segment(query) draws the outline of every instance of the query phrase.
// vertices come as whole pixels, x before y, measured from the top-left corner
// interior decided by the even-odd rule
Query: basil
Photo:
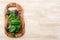
[[[8,18],[10,21],[14,19],[15,19],[15,13],[11,12],[9,16],[8,17]]]
[[[19,31],[21,30],[21,26],[20,25],[16,25],[16,31],[20,32]]]
[[[11,20],[11,24],[12,24],[16,25],[14,24],[20,24],[20,20],[18,19],[13,19],[15,20]]]
[[[16,12],[7,11],[8,16],[9,24],[7,28],[9,32],[14,36],[12,37],[15,37],[15,33],[19,33],[17,32],[21,31],[21,27],[20,24],[21,22],[19,18],[17,10]]]
[[[13,24],[11,27],[10,25],[9,32],[14,32],[16,28]]]

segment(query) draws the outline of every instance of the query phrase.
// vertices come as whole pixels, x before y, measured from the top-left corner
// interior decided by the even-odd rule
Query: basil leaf
[[[11,20],[11,24],[12,24],[16,25],[14,24],[20,24],[20,20],[18,19],[13,19],[15,20]]]
[[[11,27],[10,25],[9,32],[14,32],[16,28],[13,24]]]
[[[8,18],[10,21],[14,19],[15,19],[15,13],[14,12],[10,12],[10,16],[9,14]]]
[[[10,21],[14,19],[15,17],[11,15],[8,17],[8,21],[9,19]]]
[[[12,28],[11,27],[11,24],[9,24],[8,29]]]
[[[16,25],[16,31],[20,32],[19,31],[21,30],[21,26],[20,25]]]

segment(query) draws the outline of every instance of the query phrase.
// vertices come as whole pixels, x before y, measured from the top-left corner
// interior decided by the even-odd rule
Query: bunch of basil
[[[9,23],[8,27],[7,27],[9,32],[14,36],[12,37],[15,37],[15,33],[20,31],[21,29],[20,23],[21,23],[19,19],[19,16],[15,14],[18,14],[17,10],[16,12],[7,11],[7,12]]]

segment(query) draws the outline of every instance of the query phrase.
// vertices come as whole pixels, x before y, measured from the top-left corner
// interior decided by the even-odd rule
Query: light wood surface
[[[0,40],[60,40],[60,0],[0,0]],[[26,31],[23,37],[19,38],[15,39],[17,38],[11,38],[7,37],[4,33],[4,7],[9,3],[11,2],[15,2],[19,4],[23,7],[24,11],[25,27],[25,31]]]

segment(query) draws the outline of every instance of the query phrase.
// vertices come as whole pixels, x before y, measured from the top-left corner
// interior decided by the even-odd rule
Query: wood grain
[[[1,28],[0,26],[0,39],[3,40],[60,40],[60,0],[7,0],[3,1],[5,0],[0,0],[0,13],[1,11],[0,16],[0,24]],[[26,31],[24,36],[20,38],[15,39],[7,37],[4,33],[5,32],[1,32],[2,31],[4,30],[4,24],[3,26],[4,20],[4,12],[3,14],[4,10],[3,12],[4,9],[3,8],[9,3],[11,2],[15,2],[19,4],[23,7],[24,11],[24,15],[23,13],[24,17],[25,23],[26,28],[25,26],[25,31]]]

